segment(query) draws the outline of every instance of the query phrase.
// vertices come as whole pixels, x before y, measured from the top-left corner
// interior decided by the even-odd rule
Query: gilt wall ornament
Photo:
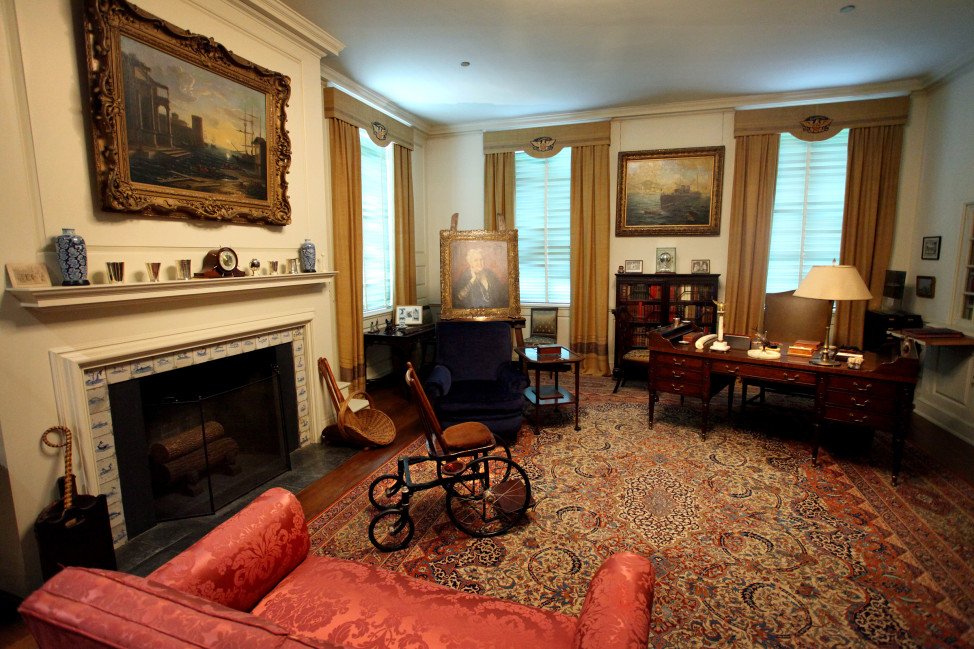
[[[815,134],[827,132],[829,130],[833,120],[829,117],[818,115],[813,115],[806,118],[800,122],[803,131]]]
[[[378,121],[373,121],[371,125],[374,137],[380,141],[385,141],[387,137],[388,133],[387,127]]]
[[[551,150],[554,146],[556,141],[554,138],[546,136],[542,136],[530,141],[530,143],[533,149],[540,152],[546,152]]]
[[[287,177],[292,148],[285,126],[290,79],[234,54],[213,39],[183,30],[123,0],[84,0],[84,29],[96,171],[103,209],[152,216],[205,219],[281,226],[291,222],[291,210],[287,195]]]

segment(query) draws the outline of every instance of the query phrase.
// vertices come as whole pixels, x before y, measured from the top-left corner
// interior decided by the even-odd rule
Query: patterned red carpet
[[[500,538],[473,539],[457,531],[443,512],[443,489],[433,489],[412,501],[417,533],[408,549],[386,555],[372,549],[366,531],[374,511],[367,499],[368,479],[311,522],[313,552],[366,561],[454,587],[576,614],[594,570],[608,554],[631,549],[652,558],[658,575],[650,647],[972,647],[974,637],[974,489],[908,446],[898,488],[890,486],[888,435],[831,430],[817,468],[810,461],[809,403],[804,411],[752,407],[728,420],[724,394],[711,403],[712,428],[704,441],[698,433],[699,403],[663,398],[653,430],[647,427],[645,385],[629,384],[613,396],[610,380],[583,377],[581,432],[556,414],[538,437],[526,424],[512,455],[529,473],[536,503],[526,522]],[[376,474],[395,472],[391,462]]]

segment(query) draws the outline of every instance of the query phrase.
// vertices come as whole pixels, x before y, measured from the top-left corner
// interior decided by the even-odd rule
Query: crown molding
[[[920,79],[907,79],[894,82],[790,92],[723,97],[701,100],[598,109],[590,111],[555,113],[508,120],[495,120],[433,127],[428,134],[432,137],[493,130],[502,130],[587,122],[611,119],[615,120],[636,119],[651,116],[719,112],[729,110],[776,107],[809,103],[829,103],[859,99],[867,99],[906,95],[925,87]]]
[[[232,5],[237,9],[246,11],[264,24],[272,28],[321,57],[336,56],[345,48],[345,44],[306,18],[278,0],[236,0]]]
[[[430,125],[428,121],[404,109],[380,94],[362,85],[327,65],[322,61],[320,68],[323,84],[337,87],[348,94],[378,110],[410,126],[424,135],[428,135],[430,131]]]
[[[925,90],[933,90],[946,84],[969,71],[974,65],[974,48],[972,50],[963,55],[959,56],[938,70],[925,77]]]

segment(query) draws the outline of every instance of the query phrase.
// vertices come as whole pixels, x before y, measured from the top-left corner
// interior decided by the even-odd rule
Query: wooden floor
[[[397,425],[397,435],[393,443],[385,447],[363,450],[329,473],[300,492],[297,496],[309,520],[332,504],[346,492],[422,434],[416,410],[397,388],[370,388],[369,393],[375,401],[376,407],[389,415]],[[974,486],[974,447],[914,414],[911,424],[910,441],[953,471],[970,484]],[[37,645],[8,603],[4,603],[4,615],[0,616],[0,649],[37,649]]]

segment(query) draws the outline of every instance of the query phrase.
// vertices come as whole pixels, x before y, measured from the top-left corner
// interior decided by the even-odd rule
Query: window
[[[520,303],[565,304],[570,303],[570,218],[571,150],[567,147],[551,158],[536,159],[523,152],[515,152],[515,187],[516,205],[515,224],[518,230]]]
[[[362,181],[363,239],[363,278],[364,282],[363,305],[365,314],[391,310],[393,306],[393,254],[394,232],[392,200],[393,195],[391,164],[391,147],[379,147],[373,143],[366,132],[360,129]]]
[[[961,255],[965,257],[960,269],[960,274],[958,281],[960,291],[959,316],[957,324],[970,327],[974,320],[974,203],[968,203],[965,207],[965,217],[964,234],[960,245]]]
[[[847,159],[848,130],[844,130],[837,135],[824,141],[806,142],[785,133],[781,135],[775,199],[773,211],[766,292],[770,293],[795,290],[813,265],[828,265],[839,258],[844,205]]]

